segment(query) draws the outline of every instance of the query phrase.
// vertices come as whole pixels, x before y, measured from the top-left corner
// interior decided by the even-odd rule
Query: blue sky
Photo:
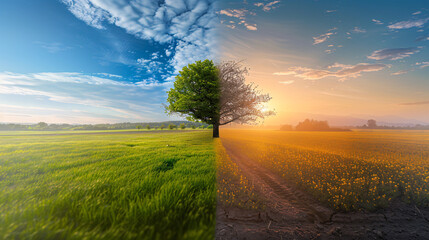
[[[267,123],[285,123],[307,114],[332,115],[367,119],[371,117],[388,122],[429,122],[429,30],[429,2],[397,0],[359,1],[330,0],[326,1],[304,0],[248,0],[246,1],[226,1],[221,4],[221,19],[220,42],[222,58],[243,60],[244,64],[250,68],[249,80],[256,83],[273,97],[270,105],[277,110],[277,117],[270,119]]]
[[[56,123],[92,123],[154,121],[173,119],[165,114],[162,105],[166,98],[166,93],[179,70],[188,63],[207,58],[216,59],[217,27],[216,2],[212,0],[178,0],[156,1],[98,0],[5,0],[0,3],[0,72],[0,122],[21,122],[28,123],[42,121]]]

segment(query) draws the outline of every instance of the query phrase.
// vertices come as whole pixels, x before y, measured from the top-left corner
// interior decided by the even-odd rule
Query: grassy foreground
[[[0,239],[212,239],[214,235],[216,199],[216,157],[210,131],[180,132],[167,131],[163,133],[84,135],[36,136],[0,136]]]

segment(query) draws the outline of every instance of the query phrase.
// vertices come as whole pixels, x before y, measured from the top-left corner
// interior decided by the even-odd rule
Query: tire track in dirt
[[[279,204],[282,204],[288,206],[285,210],[292,208],[298,210],[297,216],[293,216],[294,219],[303,221],[306,220],[312,223],[325,223],[330,222],[334,213],[335,212],[324,206],[307,194],[299,190],[287,183],[287,181],[273,173],[245,155],[239,153],[233,143],[227,140],[222,140],[224,147],[231,158],[239,167],[243,169],[243,172],[248,174],[247,178],[255,180],[255,178],[260,178],[256,181],[265,188],[265,193],[271,193],[267,199],[265,199],[265,203],[270,206],[275,206],[275,210]],[[303,217],[306,219],[295,219]],[[290,211],[289,211],[284,214],[290,214]],[[278,211],[281,213],[285,211]]]

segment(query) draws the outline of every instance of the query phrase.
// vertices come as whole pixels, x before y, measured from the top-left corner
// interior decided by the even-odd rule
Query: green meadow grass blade
[[[216,196],[216,177],[215,154],[210,131],[178,132],[129,134],[30,136],[21,135],[0,137],[0,239],[212,239],[214,235]]]

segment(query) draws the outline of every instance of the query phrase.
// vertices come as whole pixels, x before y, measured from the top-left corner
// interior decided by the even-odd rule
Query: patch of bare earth
[[[307,194],[291,185],[283,178],[262,166],[255,160],[247,156],[234,147],[234,141],[222,139],[223,145],[232,161],[238,165],[244,175],[255,185],[254,190],[261,198],[266,208],[255,210],[250,210],[237,207],[228,207],[218,202],[216,226],[216,240],[229,239],[363,239],[429,239],[429,208],[422,208],[396,201],[387,209],[373,213],[363,212],[341,213],[324,206]]]

